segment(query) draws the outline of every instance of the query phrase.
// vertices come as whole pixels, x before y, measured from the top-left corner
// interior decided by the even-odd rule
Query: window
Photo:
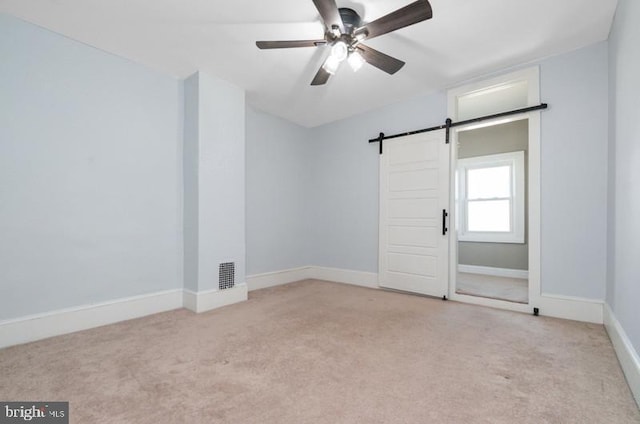
[[[512,243],[524,243],[525,210],[524,151],[506,153],[462,159],[458,159],[457,186],[457,202],[459,222],[458,226],[459,230],[458,239],[462,241]]]

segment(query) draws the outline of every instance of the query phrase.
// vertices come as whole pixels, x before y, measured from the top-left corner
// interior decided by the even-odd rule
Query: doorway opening
[[[449,294],[452,300],[526,312],[538,303],[540,296],[540,203],[540,111],[527,112],[451,128],[451,209],[450,278]],[[449,90],[449,116],[456,122],[531,107],[540,104],[538,68],[530,68]]]
[[[455,171],[455,214],[457,233],[457,246],[456,293],[525,304],[528,304],[528,267],[527,218],[528,195],[527,191],[528,119],[520,119],[515,121],[459,131],[457,139],[457,167]]]

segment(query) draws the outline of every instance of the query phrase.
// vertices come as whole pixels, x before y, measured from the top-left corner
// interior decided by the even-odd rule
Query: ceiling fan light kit
[[[323,69],[328,73],[332,75],[334,75],[339,67],[341,63],[342,62],[335,57],[336,56],[330,55],[326,60],[322,66],[322,70]]]
[[[326,83],[331,75],[335,74],[342,62],[346,59],[354,72],[360,69],[365,62],[389,74],[393,74],[403,67],[405,62],[389,56],[363,44],[361,42],[414,24],[432,18],[432,9],[428,0],[418,0],[408,5],[369,23],[362,25],[360,16],[353,10],[349,8],[338,8],[334,0],[312,0],[324,22],[325,30],[324,40],[259,41],[255,44],[261,49],[331,46],[330,53],[312,80],[311,85],[322,85]]]
[[[349,64],[354,72],[356,72],[362,67],[365,62],[365,61],[361,54],[356,50],[351,53],[347,59]]]

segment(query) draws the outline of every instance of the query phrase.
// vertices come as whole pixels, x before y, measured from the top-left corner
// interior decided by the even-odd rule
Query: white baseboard
[[[251,275],[246,277],[248,290],[251,291],[276,286],[306,279],[312,278],[310,275],[310,271],[312,267],[306,266],[297,268]]]
[[[60,335],[88,329],[180,308],[183,306],[183,289],[177,289],[150,294],[137,296],[89,305],[63,309],[47,313],[28,316],[22,318],[4,321],[0,321],[0,348],[34,341]]]
[[[528,270],[524,270],[501,268],[481,266],[458,264],[458,271],[463,273],[467,273],[485,275],[502,277],[515,278],[528,279],[529,275]]]
[[[247,299],[247,284],[238,284],[234,288],[221,291],[210,291],[197,293],[187,290],[178,289],[114,300],[97,304],[79,306],[11,320],[0,321],[0,348],[21,344],[70,333],[177,309],[184,307],[195,312],[202,312],[239,302]]]
[[[248,294],[247,283],[236,284],[233,288],[222,290],[212,290],[200,292],[195,292],[185,289],[184,294],[183,307],[197,313],[204,312],[222,307],[247,300]]]
[[[601,300],[575,297],[548,294],[542,293],[538,301],[530,306],[540,308],[540,315],[548,316],[591,323],[603,324],[603,310],[604,302]]]
[[[332,268],[313,266],[309,270],[310,278],[360,286],[370,288],[379,288],[378,281],[378,274],[369,272]]]
[[[249,276],[247,280],[249,290],[253,290],[285,284],[306,279],[315,279],[355,285],[370,288],[379,288],[377,273],[350,270],[315,266],[297,268]],[[539,307],[541,315],[586,322],[603,324],[603,302],[599,300],[554,295],[542,294],[535,304],[525,305],[506,302],[499,302],[505,306],[514,306],[506,308],[522,312],[530,312],[535,307]],[[477,298],[473,297],[468,302],[496,307],[496,301],[492,299]]]
[[[314,279],[355,285],[370,288],[379,288],[378,283],[378,274],[367,272],[325,267],[312,266],[303,267],[247,276],[247,283],[250,291],[270,287],[286,284],[307,279]]]
[[[370,288],[378,288],[378,273],[314,266],[308,266],[293,269],[248,276],[246,284],[238,284],[234,288],[221,291],[216,290],[196,293],[189,290],[179,289],[115,300],[98,304],[80,306],[6,321],[0,321],[0,348],[20,344],[154,314],[184,307],[195,312],[202,312],[247,300],[248,291],[309,279],[314,279],[349,284]],[[541,315],[601,324],[604,322],[603,301],[542,294],[535,305],[518,305],[524,308],[539,307]]]
[[[640,405],[640,358],[630,341],[625,331],[615,316],[609,305],[605,303],[604,308],[604,324],[607,332],[612,343],[622,369],[625,375],[628,384],[635,399],[637,404]]]

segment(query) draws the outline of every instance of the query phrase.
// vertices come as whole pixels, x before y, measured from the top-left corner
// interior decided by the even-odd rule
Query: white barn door
[[[449,217],[444,215],[445,209],[448,215],[450,186],[449,167],[449,144],[445,144],[445,129],[417,134],[396,139],[384,143],[383,153],[380,157],[379,281],[379,285],[383,287],[440,297],[448,295],[448,275],[449,231],[444,229],[449,226]]]

